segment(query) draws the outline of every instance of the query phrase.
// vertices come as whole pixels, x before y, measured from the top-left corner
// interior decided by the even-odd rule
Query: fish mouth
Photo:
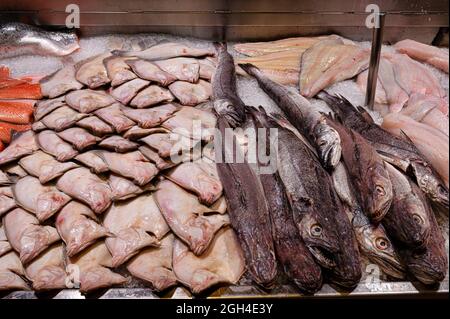
[[[307,247],[319,265],[327,269],[332,269],[336,266],[336,262],[334,260],[332,256],[332,253],[327,249],[323,247],[318,246],[308,245]]]
[[[430,265],[425,265],[411,264],[407,266],[409,270],[417,280],[426,285],[434,285],[444,280],[445,276],[445,268],[441,269],[437,269]]]
[[[341,158],[341,154],[342,150],[340,137],[337,131],[331,127],[327,125],[322,123],[316,127],[316,134],[318,137],[316,140],[317,146],[317,150],[323,165],[328,169],[334,168],[339,162]]]
[[[378,210],[374,210],[372,214],[370,216],[371,221],[376,224],[380,223],[389,210],[389,209],[391,205],[391,201],[386,201]]]
[[[406,269],[398,259],[392,256],[382,256],[374,254],[371,254],[368,256],[371,261],[380,267],[383,272],[384,273],[389,276],[396,279],[404,279],[406,274]]]

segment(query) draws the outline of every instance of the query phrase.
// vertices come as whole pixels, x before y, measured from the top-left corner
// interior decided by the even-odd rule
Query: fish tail
[[[227,51],[227,44],[224,42],[214,42],[213,44],[217,52],[220,52]]]

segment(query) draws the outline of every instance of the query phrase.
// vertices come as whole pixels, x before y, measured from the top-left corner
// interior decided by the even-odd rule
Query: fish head
[[[329,269],[335,267],[336,263],[333,256],[339,251],[338,241],[335,233],[332,228],[327,227],[322,223],[318,217],[313,214],[307,214],[302,219],[299,225],[300,233],[307,247],[317,262],[319,264],[323,267]]]
[[[365,206],[370,219],[375,223],[379,223],[387,213],[391,205],[393,197],[393,187],[388,173],[384,163],[377,163],[369,168],[367,174],[369,175],[366,180],[370,183],[367,187],[369,193],[365,197]]]
[[[395,278],[404,278],[405,274],[405,270],[391,240],[388,238],[384,229],[381,225],[375,225],[368,223],[365,225],[357,228],[356,235],[359,246],[363,254],[368,257],[368,259],[376,264],[388,275]]]
[[[411,163],[412,174],[416,177],[416,181],[420,189],[424,191],[432,201],[439,204],[447,209],[449,208],[449,192],[448,188],[434,172],[428,164],[420,161],[416,161]]]
[[[314,128],[313,132],[315,139],[316,143],[316,148],[323,165],[328,169],[333,168],[339,163],[341,156],[341,140],[338,132],[334,128],[327,124],[326,120],[322,119]]]
[[[447,257],[441,251],[436,244],[433,243],[428,246],[426,250],[413,250],[407,251],[405,261],[410,273],[421,282],[427,285],[434,285],[444,280],[448,267]]]

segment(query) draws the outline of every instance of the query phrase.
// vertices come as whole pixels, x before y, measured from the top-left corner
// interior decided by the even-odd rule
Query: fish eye
[[[413,216],[413,220],[418,224],[423,224],[423,220],[419,215],[415,214]]]
[[[447,189],[443,186],[442,185],[438,185],[438,190],[439,194],[443,195],[447,197],[448,197],[449,194],[448,193]]]
[[[386,194],[384,188],[379,185],[378,184],[375,188],[376,193],[380,196],[384,196]]]
[[[322,226],[318,224],[314,224],[311,228],[311,234],[316,237],[317,237],[321,236],[322,232]]]
[[[380,237],[375,240],[375,244],[378,249],[383,250],[387,250],[385,249],[389,248],[389,244],[387,240],[384,238]]]

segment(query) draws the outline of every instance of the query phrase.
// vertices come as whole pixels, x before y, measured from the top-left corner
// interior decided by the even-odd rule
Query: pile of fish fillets
[[[263,109],[246,106],[237,94],[234,61],[224,45],[218,47],[218,65],[213,80],[213,103],[218,116],[217,123],[221,134],[230,127],[278,128],[278,170],[269,174],[260,171],[268,164],[259,159],[256,167],[249,162],[217,163],[218,174],[224,187],[231,223],[237,234],[244,252],[249,273],[255,282],[269,289],[275,285],[280,264],[286,276],[303,292],[314,293],[320,288],[324,279],[343,288],[350,289],[356,286],[361,278],[361,253],[389,276],[398,279],[408,276],[427,285],[435,284],[445,279],[448,263],[444,238],[439,229],[432,205],[448,214],[449,200],[448,186],[433,166],[410,139],[393,135],[376,124],[365,109],[355,107],[344,98],[330,95],[321,90],[330,84],[311,83],[321,89],[311,91],[311,97],[316,95],[327,103],[331,114],[320,113],[304,96],[270,79],[270,75],[249,63],[238,64],[241,69],[256,79],[259,85],[286,115],[267,114]],[[272,145],[267,137],[263,146],[268,155]],[[231,154],[228,146],[222,146],[222,155]]]
[[[99,55],[61,69],[39,81],[45,98],[36,104],[32,129],[16,137],[0,155],[0,213],[2,220],[0,231],[0,290],[48,290],[78,287],[82,293],[125,283],[132,277],[141,279],[158,292],[180,283],[190,288],[193,293],[199,293],[217,283],[237,283],[244,271],[244,260],[238,240],[229,225],[227,209],[212,153],[202,152],[214,136],[208,130],[216,127],[216,116],[204,105],[197,106],[208,100],[211,94],[210,80],[214,69],[213,52],[197,49],[174,43],[164,43],[139,52],[118,51]],[[201,137],[194,136],[193,121],[201,123]],[[128,270],[128,276],[114,270],[119,268]]]

